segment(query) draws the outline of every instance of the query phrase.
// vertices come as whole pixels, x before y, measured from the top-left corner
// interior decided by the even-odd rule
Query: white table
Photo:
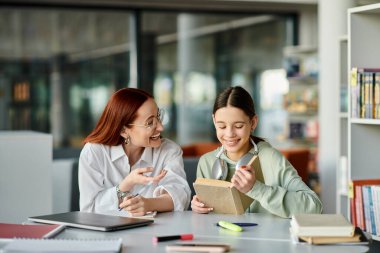
[[[317,253],[322,252],[341,253],[351,253],[368,252],[369,247],[365,246],[316,246],[305,244],[293,244],[290,238],[289,229],[289,220],[266,214],[223,215],[215,214],[197,214],[190,211],[178,212],[161,213],[156,216],[154,224],[148,226],[113,232],[102,232],[80,229],[68,228],[63,232],[57,236],[57,238],[78,239],[90,239],[123,238],[123,252],[133,253],[134,252],[165,252],[165,246],[180,241],[175,241],[161,242],[156,245],[152,244],[152,237],[156,236],[173,235],[190,233],[194,234],[194,241],[230,243],[231,247],[231,252],[279,253],[294,252],[300,252]],[[252,222],[260,224],[254,227],[247,227],[241,232],[235,232],[217,227],[216,223],[221,220],[225,220],[231,222]]]

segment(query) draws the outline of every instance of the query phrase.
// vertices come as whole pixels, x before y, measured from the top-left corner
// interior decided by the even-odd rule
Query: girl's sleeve
[[[264,183],[257,180],[251,190],[247,194],[247,195],[260,202],[261,206],[277,216],[288,218],[297,213],[322,213],[322,204],[315,192],[312,191],[302,180],[295,169],[280,152],[274,149],[270,149],[261,156],[260,155],[260,160],[266,162],[262,162],[262,169],[271,171],[272,172],[265,175],[273,177],[268,181],[277,182],[271,185],[265,185]]]

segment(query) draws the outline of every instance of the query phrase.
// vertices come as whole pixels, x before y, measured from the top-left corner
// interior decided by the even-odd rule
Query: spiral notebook
[[[108,239],[94,240],[88,239],[88,240],[54,239],[16,239],[6,245],[3,249],[3,253],[30,252],[47,252],[51,253],[56,252],[78,252],[85,253],[89,252],[100,253],[116,253],[121,251],[122,243],[122,239]]]

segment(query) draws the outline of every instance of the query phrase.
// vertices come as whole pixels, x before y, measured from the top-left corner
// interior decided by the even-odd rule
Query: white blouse
[[[162,169],[167,170],[167,175],[156,184],[140,185],[135,185],[130,192],[133,194],[139,194],[144,197],[149,198],[160,196],[165,190],[171,197],[173,201],[175,211],[181,211],[187,209],[190,202],[191,191],[187,182],[184,168],[181,148],[173,142],[167,139],[163,139],[159,148],[145,148],[141,157],[131,168],[128,157],[124,151],[122,145],[114,146],[108,146],[100,144],[87,143],[82,150],[79,160],[79,178],[80,200],[80,210],[88,212],[97,212],[102,213],[117,210],[119,204],[116,190],[116,186],[129,174],[131,170],[144,167],[153,167],[153,171],[147,176],[155,176],[159,174]]]

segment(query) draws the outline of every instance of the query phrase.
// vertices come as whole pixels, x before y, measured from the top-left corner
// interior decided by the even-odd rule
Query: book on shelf
[[[16,238],[20,238],[41,239],[52,238],[63,230],[66,227],[62,225],[50,225],[22,224],[0,223],[0,240],[10,240]]]
[[[362,188],[363,199],[364,219],[365,223],[366,231],[374,235],[379,235],[380,233],[379,214],[380,216],[379,209],[379,186],[369,185],[363,185]]]
[[[366,226],[365,217],[364,207],[363,202],[363,198],[364,196],[362,187],[366,185],[374,186],[379,185],[380,185],[380,179],[362,179],[358,180],[352,180],[349,184],[349,192],[351,220],[354,226],[357,226],[366,231],[368,231],[368,227]],[[380,209],[376,205],[376,210]],[[374,202],[377,204],[379,203]]]
[[[52,239],[48,240],[34,239],[16,239],[9,243],[2,249],[4,253],[33,252],[66,252],[64,253],[73,252],[79,252],[83,253],[87,252],[106,253],[116,253],[121,251],[122,243],[122,239],[118,238],[119,239],[101,239],[97,240],[87,239],[80,240],[70,239]]]
[[[353,236],[337,237],[339,236],[322,236],[324,237],[318,236],[301,236],[298,238],[299,242],[306,242],[310,244],[320,245],[327,244],[346,244],[344,245],[368,244],[370,240],[360,228],[356,227],[355,232]]]
[[[301,237],[301,236],[312,237],[352,237],[354,234],[355,228],[343,215],[339,214],[296,214],[292,216],[291,225],[292,230],[296,236]]]
[[[380,119],[380,68],[351,68],[351,116],[354,118],[361,118]]]
[[[197,178],[194,184],[194,188],[197,196],[206,206],[213,208],[213,212],[217,213],[230,214],[243,214],[253,201],[253,199],[237,190],[235,187],[233,187],[231,182],[213,179]]]
[[[352,220],[353,224],[363,229],[364,230],[366,230],[364,215],[363,206],[362,188],[360,185],[356,185],[354,190],[355,196],[354,200],[353,201],[355,205],[353,208],[355,208],[355,216],[356,216],[355,220]],[[352,216],[350,217],[353,217],[353,214],[351,214]]]

